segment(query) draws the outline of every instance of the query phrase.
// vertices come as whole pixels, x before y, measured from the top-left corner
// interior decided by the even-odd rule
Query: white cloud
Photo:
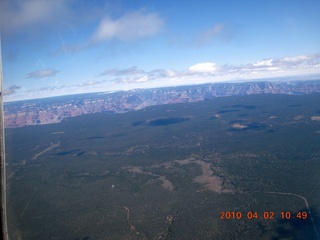
[[[91,86],[102,83],[104,81],[86,81],[88,82],[81,83],[77,86],[81,87]]]
[[[198,63],[190,67],[189,70],[190,72],[207,73],[214,73],[217,69],[216,64],[212,62],[207,62],[203,63]]]
[[[177,72],[171,69],[168,70],[164,69],[157,69],[147,72],[147,74],[149,78],[149,79],[164,78],[169,77],[173,77],[177,75]]]
[[[200,32],[196,33],[192,43],[191,45],[196,47],[200,47],[204,45],[211,44],[214,40],[218,40],[225,43],[229,41],[233,38],[235,37],[236,31],[229,25],[221,23],[218,23],[212,27]]]
[[[317,58],[317,55],[300,55],[296,56],[290,57],[285,57],[281,59],[279,59],[283,62],[290,62],[288,63],[293,62],[291,63],[295,62],[299,62],[307,60],[312,60]]]
[[[166,71],[168,77],[172,77],[176,76],[176,72],[170,69]]]
[[[57,70],[51,69],[44,69],[42,70],[34,71],[29,73],[27,76],[27,78],[32,78],[37,79],[42,78],[51,77],[55,76],[58,72]]]
[[[242,65],[234,66],[227,65],[223,66],[219,69],[221,75],[229,74],[252,78],[271,77],[283,76],[288,75],[311,74],[315,73],[320,72],[319,66],[320,62],[320,54],[312,54],[308,55],[307,54],[301,55],[279,58],[269,59],[264,59],[264,60],[246,64]]]
[[[223,34],[224,26],[223,24],[217,24],[217,25],[204,31],[199,33],[197,38],[195,41],[196,45],[202,45],[210,43],[211,40],[218,36]]]
[[[146,75],[142,76],[134,77],[122,77],[115,79],[115,82],[120,83],[126,83],[130,84],[135,83],[135,84],[137,83],[141,83],[149,81],[149,77]]]
[[[140,69],[139,69],[135,66],[132,67],[124,69],[118,69],[112,68],[114,69],[109,69],[99,74],[98,76],[111,75],[115,76],[128,75],[133,75],[140,74],[144,73],[144,71]]]
[[[126,14],[120,18],[115,20],[108,17],[105,18],[101,21],[99,26],[92,38],[92,42],[99,42],[111,39],[119,39],[124,41],[128,41],[146,37],[152,36],[158,33],[162,28],[164,24],[164,20],[159,17],[157,13],[140,10]]]
[[[271,59],[267,59],[269,60],[266,60],[255,62],[251,65],[256,66],[271,66],[274,64],[272,62],[274,61]]]
[[[4,96],[11,95],[17,92],[15,91],[19,89],[22,87],[15,85],[13,85],[8,88],[3,90],[3,94]]]
[[[138,83],[150,81],[157,80],[165,78],[169,78],[182,74],[170,69],[169,70],[163,69],[155,69],[147,72],[134,66],[135,67],[131,67],[124,69],[109,69],[97,75],[98,77],[103,76],[114,76],[118,77],[112,80],[115,82],[122,83]]]
[[[57,19],[61,19],[67,17],[70,12],[67,5],[68,1],[66,0],[45,1],[43,0],[5,0],[0,2],[0,28],[5,32],[18,32],[24,30],[28,27],[33,26],[38,26],[47,24],[57,22]]]
[[[252,79],[267,78],[298,75],[320,73],[320,55],[300,55],[296,56],[290,57],[291,61],[287,61],[289,57],[270,59],[266,59],[250,63],[239,65],[218,65],[213,62],[209,62],[197,63],[191,66],[186,70],[177,71],[170,69],[156,69],[148,72],[136,67],[131,67],[126,69],[118,70],[114,69],[108,70],[109,75],[116,76],[118,77],[112,81],[118,83],[133,84],[137,87],[142,86],[137,84],[144,84],[144,86],[173,85],[176,83],[177,85],[202,83],[209,82],[218,82],[239,79]],[[296,61],[292,61],[292,59],[296,59]]]
[[[136,77],[135,82],[145,82],[149,80],[148,77],[149,76],[143,76],[141,77],[137,78]]]

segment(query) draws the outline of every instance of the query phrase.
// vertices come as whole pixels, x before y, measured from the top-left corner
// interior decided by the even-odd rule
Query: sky
[[[217,0],[152,1],[148,0],[105,1],[91,0],[1,0],[0,5],[0,23],[1,35],[4,101],[12,101],[91,92],[110,92],[135,89],[222,82],[253,81],[264,79],[291,79],[295,77],[305,80],[320,78],[320,0],[270,0],[266,1],[232,0],[221,1]]]

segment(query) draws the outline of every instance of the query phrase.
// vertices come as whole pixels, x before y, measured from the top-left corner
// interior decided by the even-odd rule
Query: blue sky
[[[2,40],[3,90],[5,101],[11,101],[89,92],[113,91],[134,89],[231,81],[249,81],[266,78],[289,77],[304,75],[306,80],[320,75],[320,1],[316,0],[238,1],[216,1],[212,0],[202,1],[137,1],[128,1],[42,0],[3,0],[0,4],[0,23]]]

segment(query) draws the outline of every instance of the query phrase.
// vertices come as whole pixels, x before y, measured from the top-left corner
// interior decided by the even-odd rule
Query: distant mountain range
[[[149,106],[180,103],[195,102],[220,97],[240,95],[261,94],[283,94],[298,95],[314,93],[320,93],[320,79],[313,81],[267,82],[269,81],[258,82],[236,83],[220,83],[197,85],[161,88],[149,89],[141,89],[111,93],[93,93],[55,97],[5,103],[4,110],[5,127],[10,128],[21,127],[29,125],[38,125],[56,123],[63,121],[63,119],[76,116],[101,112],[118,113],[141,109]]]

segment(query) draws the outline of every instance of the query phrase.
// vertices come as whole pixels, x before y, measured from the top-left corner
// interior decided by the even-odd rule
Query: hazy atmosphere
[[[320,15],[320,1],[184,1],[182,5],[180,1],[79,1],[71,0],[43,1],[39,0],[17,1],[3,0],[0,4],[0,19],[2,39],[2,54],[5,101],[11,101],[89,92],[112,91],[205,83],[209,82],[238,81],[289,76],[293,77],[302,76],[306,79],[312,79],[320,74],[320,33],[319,29]]]

